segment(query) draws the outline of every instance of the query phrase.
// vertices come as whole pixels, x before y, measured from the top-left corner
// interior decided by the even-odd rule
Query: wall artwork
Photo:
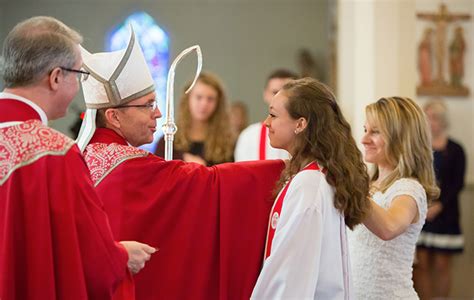
[[[457,96],[464,97],[468,96],[470,91],[463,83],[464,72],[466,67],[464,59],[469,46],[465,38],[462,22],[470,20],[471,16],[467,14],[449,12],[446,4],[441,4],[438,12],[432,13],[417,13],[417,17],[426,24],[422,37],[418,45],[418,67],[420,82],[417,88],[417,95],[424,96]],[[447,41],[449,35],[453,37]]]

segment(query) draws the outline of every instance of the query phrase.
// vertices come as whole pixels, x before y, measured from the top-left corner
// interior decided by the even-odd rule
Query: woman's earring
[[[298,133],[298,132],[295,128],[294,132],[296,136]]]

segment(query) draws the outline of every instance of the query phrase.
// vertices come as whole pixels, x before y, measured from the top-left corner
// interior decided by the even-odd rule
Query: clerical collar
[[[38,114],[40,116],[41,120],[44,125],[48,125],[48,119],[46,113],[35,103],[28,99],[15,94],[4,92],[0,92],[0,100],[5,99],[13,99],[24,103],[28,105],[34,109]]]

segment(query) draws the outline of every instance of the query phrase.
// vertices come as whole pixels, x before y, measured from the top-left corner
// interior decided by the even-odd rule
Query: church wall
[[[373,59],[376,51],[374,43],[374,8],[371,2],[340,1],[338,7],[338,75],[338,90],[337,92],[341,108],[352,127],[354,136],[357,142],[361,139],[364,119],[363,109],[365,105],[371,102],[374,97],[375,75],[375,60]]]
[[[261,98],[265,79],[269,72],[278,67],[289,68],[297,72],[296,55],[299,48],[307,48],[324,63],[326,63],[328,22],[327,17],[327,2],[322,0],[263,0],[259,1],[241,0],[182,0],[140,1],[82,0],[40,0],[0,1],[1,21],[0,41],[4,41],[4,35],[18,22],[33,15],[50,15],[58,18],[81,32],[84,36],[84,46],[93,52],[104,51],[104,35],[116,24],[124,20],[129,14],[138,10],[146,10],[170,36],[171,61],[183,49],[194,44],[200,44],[203,52],[203,69],[218,73],[224,82],[231,100],[239,99],[245,101],[249,106],[251,122],[263,119],[268,111]],[[178,68],[175,89],[177,100],[184,84],[193,77],[195,58],[184,61]],[[67,118],[56,121],[52,125],[66,133],[72,120],[71,112]],[[82,107],[81,94],[74,101]]]

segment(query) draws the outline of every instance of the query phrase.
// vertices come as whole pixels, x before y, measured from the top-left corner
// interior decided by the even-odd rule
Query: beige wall
[[[414,8],[414,1],[368,1],[340,0],[338,11],[338,46],[338,93],[341,107],[352,125],[354,137],[359,142],[363,134],[363,125],[365,121],[365,106],[383,96],[402,95],[414,97],[415,60],[411,49],[407,50],[405,45],[414,45],[414,35],[410,29],[414,26],[413,12]]]
[[[81,1],[65,0],[25,0],[0,2],[0,10],[4,15],[0,20],[2,27],[8,31],[15,23],[30,16],[43,14],[57,17],[80,31],[85,37],[84,45],[91,51],[103,51],[104,36],[111,27],[124,20],[127,15],[137,10],[146,10],[170,35],[171,41],[170,45],[172,58],[184,48],[194,44],[200,44],[203,50],[204,62],[203,68],[219,74],[224,81],[231,99],[241,99],[249,104],[251,121],[259,120],[265,116],[267,109],[261,100],[264,81],[268,73],[275,68],[282,67],[296,70],[296,54],[298,49],[304,47],[309,48],[314,54],[325,58],[327,49],[327,0],[261,0],[257,1],[245,0],[181,0],[143,1],[103,0],[96,1],[86,0]],[[192,76],[194,62],[191,58],[177,69],[176,91],[180,91],[185,82]],[[63,131],[67,130],[70,120],[64,119],[52,124]],[[0,40],[3,41],[4,33],[0,32]]]

